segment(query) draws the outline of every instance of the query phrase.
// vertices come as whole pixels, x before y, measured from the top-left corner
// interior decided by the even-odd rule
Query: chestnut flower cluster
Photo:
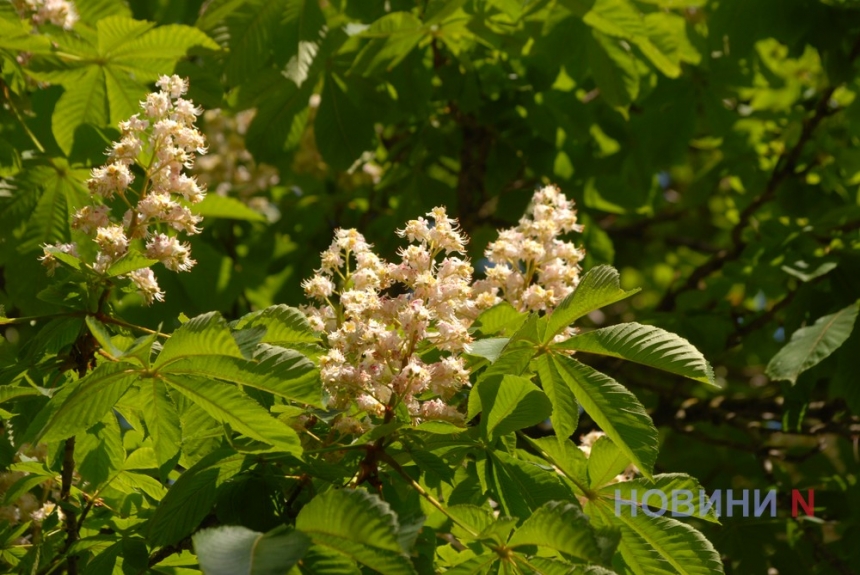
[[[21,17],[28,19],[36,26],[48,23],[69,30],[72,28],[79,18],[77,12],[73,3],[66,0],[15,0],[13,3]]]
[[[92,197],[100,202],[80,208],[72,217],[71,227],[90,236],[98,249],[91,268],[98,273],[105,274],[112,265],[129,252],[133,241],[140,240],[143,245],[142,253],[146,258],[157,260],[172,271],[189,271],[196,263],[190,256],[190,246],[177,238],[177,233],[195,234],[201,232],[197,225],[202,218],[194,214],[186,204],[196,204],[204,198],[205,192],[194,178],[183,172],[193,167],[196,154],[206,154],[205,138],[193,125],[202,110],[182,97],[188,90],[187,81],[175,75],[161,77],[156,84],[161,90],[149,94],[141,104],[143,111],[120,123],[121,139],[108,150],[109,162],[105,165],[93,169],[87,183]],[[151,269],[147,267],[130,272],[128,276],[149,305],[155,300],[162,301],[164,296]],[[41,260],[51,273],[59,264],[54,254],[55,249],[79,257],[78,246],[72,243],[45,246],[45,253]],[[110,200],[119,198],[127,208],[120,222],[113,220],[109,206],[101,202]],[[134,171],[135,165],[144,173],[143,182],[138,192],[131,187],[136,178]]]
[[[387,263],[377,256],[361,234],[355,230],[338,230],[330,247],[322,255],[322,265],[315,275],[302,284],[307,295],[320,303],[304,309],[313,327],[326,334],[329,350],[320,360],[321,375],[334,407],[348,410],[354,402],[358,409],[356,416],[341,415],[335,426],[342,432],[360,432],[371,425],[374,417],[388,420],[402,403],[415,421],[432,420],[463,421],[463,415],[449,402],[462,387],[468,385],[469,375],[461,355],[471,338],[467,330],[479,312],[472,294],[472,267],[462,257],[467,240],[443,208],[435,208],[423,218],[411,221],[398,234],[412,243],[399,251],[400,263]],[[444,354],[435,361],[425,362],[419,354],[430,346],[440,349]],[[390,296],[386,290],[406,292]]]
[[[464,416],[451,401],[459,390],[470,383],[462,354],[471,340],[469,328],[479,312],[505,300],[521,311],[551,311],[578,283],[582,250],[558,237],[571,231],[580,231],[572,204],[556,187],[546,187],[534,193],[532,216],[523,218],[517,228],[501,231],[498,240],[490,244],[485,255],[495,265],[487,271],[487,279],[472,282],[473,268],[463,257],[467,239],[442,207],[435,208],[425,217],[410,221],[398,234],[412,243],[399,251],[400,263],[388,263],[379,258],[357,230],[338,230],[330,248],[321,254],[322,264],[316,274],[302,284],[307,295],[319,304],[303,308],[313,328],[327,335],[329,351],[321,358],[321,375],[334,407],[348,411],[355,404],[357,415],[341,415],[335,425],[343,432],[361,432],[374,424],[374,418],[390,418],[393,409],[402,403],[415,421],[432,420],[463,421]],[[442,351],[442,357],[427,364],[418,354],[432,347]],[[557,337],[570,337],[571,328]]]
[[[531,216],[524,216],[516,227],[500,231],[498,239],[488,245],[484,255],[493,265],[486,270],[486,279],[475,283],[475,290],[480,293],[485,304],[492,305],[501,301],[507,301],[520,311],[550,311],[574,290],[579,281],[580,268],[578,264],[584,256],[584,251],[572,243],[563,240],[558,237],[571,232],[582,232],[582,226],[577,224],[577,219],[572,200],[568,200],[556,186],[547,186],[534,193]]]

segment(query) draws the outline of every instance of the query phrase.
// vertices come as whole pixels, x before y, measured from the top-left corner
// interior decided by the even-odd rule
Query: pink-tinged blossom
[[[163,301],[164,295],[157,282],[151,268],[144,268],[130,272],[128,275],[139,292],[144,298],[147,305],[152,304],[154,300]]]
[[[76,212],[72,218],[71,227],[81,231],[86,234],[90,234],[99,228],[106,227],[110,224],[109,209],[107,205],[97,205],[95,206],[85,206]]]
[[[180,242],[176,237],[171,237],[160,233],[152,236],[146,244],[145,256],[149,258],[158,260],[167,268],[173,271],[189,271],[197,262],[190,258],[190,248],[188,244]]]
[[[205,139],[193,124],[201,110],[182,97],[188,90],[187,81],[175,75],[159,77],[157,84],[161,91],[148,94],[141,104],[142,111],[119,123],[122,138],[109,147],[107,164],[93,169],[87,184],[95,203],[79,209],[72,218],[71,227],[90,236],[99,250],[87,264],[97,273],[106,273],[113,263],[128,252],[131,240],[146,240],[143,255],[159,261],[172,271],[189,271],[196,263],[190,256],[190,246],[174,236],[163,233],[166,227],[190,235],[199,233],[202,217],[193,213],[185,203],[196,204],[205,197],[205,191],[195,178],[184,173],[185,169],[192,166],[197,154],[206,153]],[[138,270],[125,276],[136,285],[148,304],[164,298],[150,270]],[[110,219],[111,209],[103,201],[112,199],[118,194],[127,208],[119,224]],[[142,170],[146,176],[140,189],[131,188],[135,181],[133,170]],[[43,261],[51,272],[56,265],[47,253]]]

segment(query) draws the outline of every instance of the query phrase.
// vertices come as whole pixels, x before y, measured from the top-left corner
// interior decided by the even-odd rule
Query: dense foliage
[[[0,305],[0,470],[0,566],[18,573],[287,573],[851,573],[860,571],[859,388],[850,375],[860,344],[855,324],[860,292],[860,80],[860,3],[850,0],[76,0],[0,0]],[[777,490],[776,517],[719,517],[697,504],[689,518],[615,512],[615,498],[647,490]],[[791,516],[793,490],[815,490],[815,517]]]

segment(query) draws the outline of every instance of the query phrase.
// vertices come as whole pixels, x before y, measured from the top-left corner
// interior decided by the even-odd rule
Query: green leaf
[[[310,536],[316,544],[331,548],[352,558],[371,568],[388,575],[411,574],[415,572],[399,543],[397,517],[388,504],[377,497],[363,490],[332,489],[315,497],[301,510],[296,520],[296,528]]]
[[[323,408],[322,395],[322,388],[317,368],[307,358],[295,351],[263,344],[252,361],[239,358],[223,356],[202,356],[177,359],[161,370],[162,373],[204,376],[258,389],[304,404]]]
[[[595,31],[592,38],[587,42],[588,50],[588,59],[594,80],[600,90],[600,94],[609,105],[622,108],[628,106],[639,94],[639,75],[634,54],[620,44],[618,40]]]
[[[319,342],[319,337],[311,328],[306,317],[299,309],[282,304],[263,309],[246,315],[239,319],[234,326],[237,330],[248,329],[260,326],[265,328],[266,332],[260,342],[288,348],[297,344],[311,344]]]
[[[238,85],[250,79],[261,68],[271,61],[271,50],[275,43],[287,0],[251,0],[235,6],[229,13],[220,15],[225,21],[230,52],[226,62],[225,71],[228,83],[232,85]],[[218,17],[206,18],[206,25],[214,30]]]
[[[320,44],[327,31],[325,18],[320,8],[319,3],[313,0],[287,0],[279,33],[279,40],[275,43],[276,57],[283,66],[282,74],[300,87],[308,79],[311,66],[320,51]]]
[[[510,375],[511,376],[496,377],[482,381],[478,389],[483,407],[483,415],[481,425],[490,441],[500,436],[544,421],[551,413],[552,407],[546,395],[529,380],[521,377]]]
[[[625,502],[620,508],[626,513],[630,511],[626,502],[636,501],[640,506],[644,499],[647,503],[649,508],[656,512],[662,510],[675,516],[692,516],[719,524],[719,520],[713,508],[708,508],[706,512],[702,511],[700,495],[704,490],[696,479],[686,474],[680,473],[656,474],[652,480],[637,479],[606,485],[599,489],[599,497],[611,505],[614,513],[617,500]],[[681,493],[677,495],[677,505],[673,500],[673,492],[689,492],[692,496],[691,505],[692,512],[688,514],[682,498],[687,496]],[[655,490],[667,495],[665,504],[660,496],[653,494],[646,498],[645,493],[650,490]],[[637,513],[645,513],[640,508]]]
[[[535,439],[526,437],[526,441],[538,450],[542,456],[556,467],[573,482],[583,496],[589,492],[588,469],[588,460],[582,450],[570,440],[560,441],[555,438],[549,437]]]
[[[154,365],[156,369],[164,366],[171,362],[187,357],[220,355],[234,357],[243,358],[240,348],[233,337],[229,327],[221,315],[217,312],[210,312],[196,317],[186,322],[178,329],[172,335],[164,344],[161,352],[158,356]]]
[[[621,527],[622,536],[619,548],[621,554],[631,571],[638,575],[712,575],[724,573],[722,562],[718,553],[710,542],[699,532],[690,526],[668,517],[650,517],[638,512],[635,517],[623,511],[614,521]]]
[[[849,337],[853,329],[858,313],[858,304],[855,303],[833,314],[821,317],[812,325],[797,330],[792,336],[790,342],[777,353],[768,364],[766,374],[773,380],[787,380],[794,384],[801,373],[818,364],[839,348]]]
[[[499,334],[504,336],[513,334],[528,318],[528,314],[517,311],[512,305],[507,302],[502,302],[482,312],[478,317],[474,325],[485,335],[494,335]]]
[[[209,193],[202,201],[194,206],[194,211],[200,216],[248,221],[266,221],[266,217],[262,214],[250,208],[245,204],[235,198],[226,196],[222,196],[216,193]]]
[[[631,460],[606,436],[600,438],[592,445],[588,460],[588,474],[590,487],[599,488],[609,483],[627,467]]]
[[[49,421],[39,434],[39,441],[48,442],[62,440],[85,430],[98,422],[108,413],[140,375],[139,371],[130,364],[122,362],[101,364],[86,376],[73,384],[73,389],[68,397],[63,400],[52,414]],[[44,408],[50,410],[55,408],[51,406],[62,398],[58,395]]]
[[[210,511],[215,502],[218,488],[240,471],[245,461],[245,456],[225,449],[211,453],[180,475],[159,504],[147,527],[149,541],[154,545],[168,545],[177,542],[194,530]]]
[[[577,427],[579,418],[579,406],[574,395],[568,386],[563,380],[547,354],[543,354],[537,358],[537,369],[541,384],[552,405],[552,414],[550,418],[558,440],[563,442],[574,433]]]
[[[507,544],[513,548],[526,545],[532,545],[549,548],[591,562],[599,562],[600,555],[595,537],[587,518],[577,504],[554,501],[545,504],[535,511],[516,531]]]
[[[164,383],[156,378],[151,378],[143,384],[148,388],[140,396],[147,397],[148,401],[143,407],[144,419],[148,432],[152,440],[157,463],[160,471],[165,475],[169,465],[178,454],[181,444],[181,431],[178,411],[170,396]]]
[[[576,289],[559,304],[550,316],[546,332],[542,339],[542,343],[547,344],[559,333],[577,320],[590,312],[624,299],[638,292],[638,289],[626,291],[620,288],[618,271],[610,266],[602,265],[591,269],[582,278]]]
[[[93,489],[99,488],[111,478],[112,473],[121,469],[125,461],[125,452],[123,448],[121,430],[116,417],[113,413],[108,413],[105,417],[87,430],[76,435],[75,450],[76,471],[80,474],[82,479],[91,485]]]
[[[108,123],[109,118],[105,76],[102,67],[92,66],[83,69],[75,79],[67,84],[74,87],[66,90],[57,103],[52,119],[52,129],[54,137],[64,153],[68,155],[72,148],[77,127],[86,123],[102,127]]]
[[[556,472],[533,463],[521,460],[502,451],[488,452],[487,468],[489,475],[486,482],[491,486],[497,500],[505,514],[524,519],[545,503],[556,500],[563,501],[573,499],[574,495],[561,480]]]
[[[181,375],[173,373],[162,373],[160,377],[166,383],[203,409],[207,414],[219,422],[228,424],[237,431],[248,437],[271,445],[278,450],[300,456],[302,451],[300,441],[295,431],[280,421],[274,418],[261,406],[234,386],[198,376]]]
[[[651,419],[638,399],[624,387],[611,378],[567,356],[553,355],[553,362],[562,378],[570,387],[579,403],[589,415],[612,440],[631,460],[646,477],[650,478],[658,452],[658,434]]]
[[[325,86],[321,96],[321,102],[315,119],[314,128],[317,145],[325,161],[335,170],[347,170],[367,150],[372,149],[374,136],[373,123],[368,114],[352,101],[346,84],[341,82],[334,74],[326,75]]]
[[[38,202],[27,220],[27,227],[18,249],[22,253],[39,249],[43,244],[69,240],[69,218],[77,208],[89,202],[89,192],[81,182],[86,177],[86,170],[72,169],[65,160],[59,158],[54,160],[55,168],[37,170],[22,183],[23,186],[34,186],[40,194]],[[63,257],[55,254],[56,258],[80,270],[80,262],[74,262],[73,257],[67,254]]]
[[[567,340],[552,347],[559,349],[581,351],[619,358],[649,366],[705,383],[714,384],[713,370],[702,354],[684,338],[656,327],[631,322],[599,329],[574,336]]]
[[[222,526],[216,528],[203,530],[193,536],[194,548],[202,570],[208,575],[284,575],[305,555],[311,543],[306,535],[286,527],[281,527],[264,534],[239,526]]]
[[[129,251],[127,254],[112,264],[105,273],[109,277],[116,277],[140,269],[153,266],[159,261],[144,257],[139,251]]]
[[[509,338],[488,338],[475,341],[466,346],[466,352],[472,355],[485,358],[491,362],[495,362],[499,357],[505,347],[509,343]]]
[[[357,55],[349,72],[367,76],[377,74],[383,71],[389,71],[406,58],[409,54],[419,43],[426,33],[420,20],[410,12],[393,12],[384,16],[372,24],[361,36],[372,39]]]

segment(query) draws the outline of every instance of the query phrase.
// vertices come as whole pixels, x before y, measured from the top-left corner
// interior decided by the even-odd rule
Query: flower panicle
[[[108,162],[104,165],[94,168],[86,184],[95,203],[80,208],[71,218],[71,227],[91,238],[98,250],[91,266],[98,273],[104,273],[131,249],[133,240],[143,240],[145,246],[141,251],[146,257],[161,262],[166,268],[176,272],[189,270],[197,263],[190,256],[190,245],[179,240],[178,233],[190,235],[200,233],[199,223],[203,220],[187,206],[201,202],[207,193],[195,178],[184,172],[192,167],[197,156],[207,153],[205,138],[195,126],[196,118],[202,114],[202,109],[183,97],[188,91],[188,81],[176,75],[160,77],[156,83],[159,90],[149,94],[140,104],[142,111],[119,123],[121,138],[107,149]],[[162,301],[164,297],[151,270],[145,269],[126,274],[147,302]],[[78,255],[78,246],[73,243],[45,246],[45,253],[41,260],[51,273],[59,264],[50,247]],[[113,221],[111,207],[105,202],[120,199],[127,208],[120,221]],[[136,172],[143,172],[143,182],[137,191],[132,187],[137,178]]]
[[[408,223],[396,233],[410,242],[398,251],[399,263],[384,262],[357,230],[337,230],[329,248],[321,254],[321,264],[315,275],[302,283],[307,297],[316,303],[303,308],[313,328],[325,334],[329,348],[321,360],[321,375],[333,407],[345,410],[335,428],[345,434],[366,430],[381,418],[388,421],[395,406],[403,403],[414,421],[437,420],[463,424],[465,416],[458,405],[458,392],[470,383],[464,355],[472,339],[469,330],[480,312],[505,300],[521,311],[549,311],[577,286],[582,250],[559,237],[580,230],[572,203],[553,185],[535,192],[531,213],[510,230],[502,230],[484,254],[491,264],[484,279],[473,281],[473,266],[463,257],[468,239],[442,206]],[[434,347],[440,352],[432,362],[423,352]]]

